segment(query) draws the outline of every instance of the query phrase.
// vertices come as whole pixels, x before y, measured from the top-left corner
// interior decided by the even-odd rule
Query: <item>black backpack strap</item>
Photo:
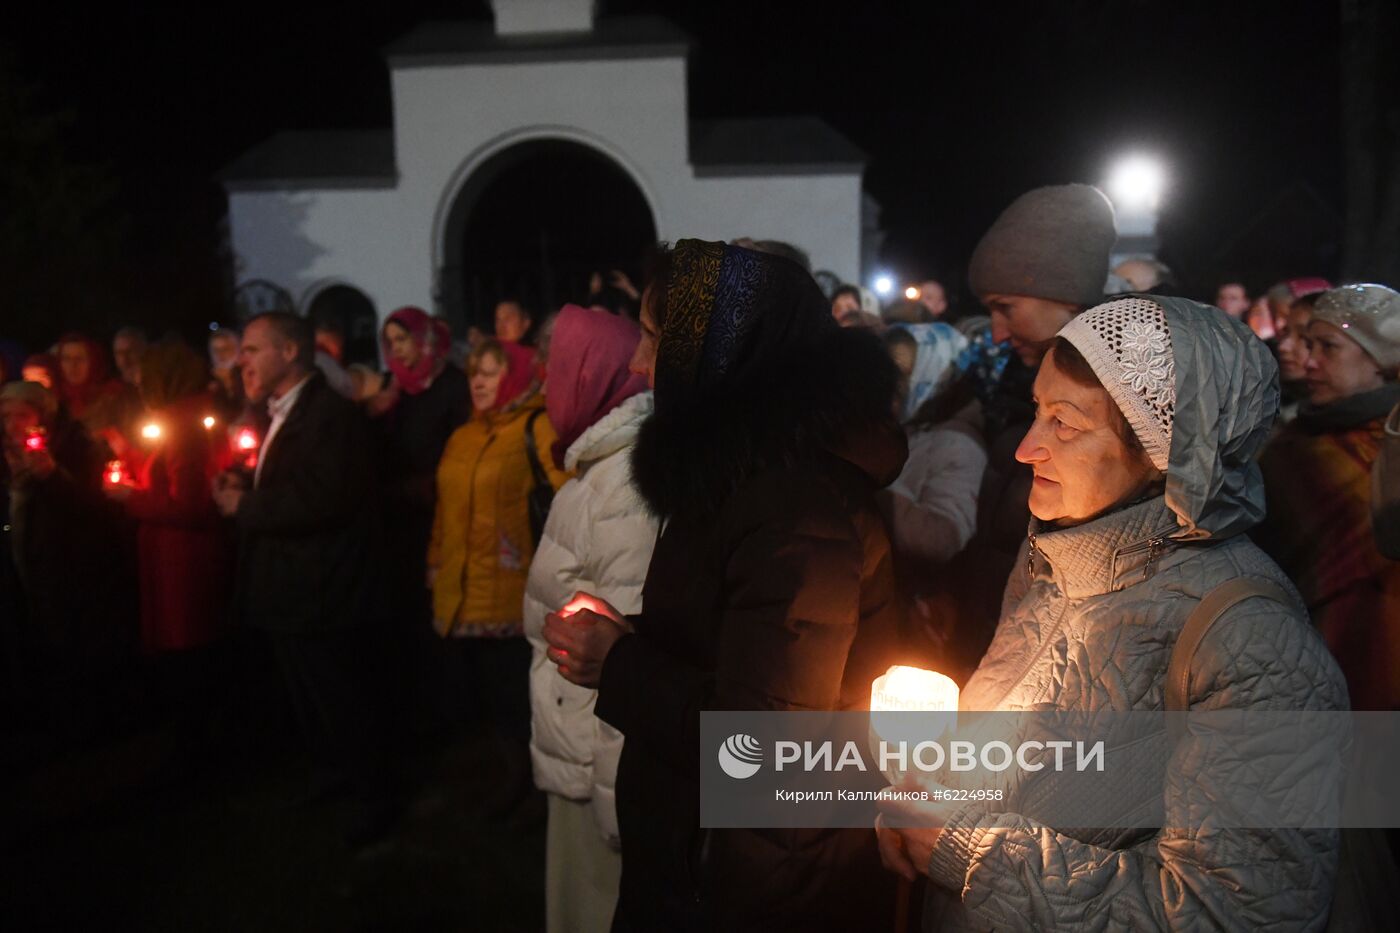
[[[537,418],[546,413],[542,408],[536,410],[529,415],[526,422],[524,438],[526,455],[529,462],[536,486],[550,486],[549,481],[541,462],[534,433],[534,424]]]

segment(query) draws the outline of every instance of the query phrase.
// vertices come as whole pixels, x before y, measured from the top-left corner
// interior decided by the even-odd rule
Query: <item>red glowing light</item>
[[[114,486],[123,485],[127,479],[126,468],[124,462],[120,460],[112,460],[107,462],[106,466],[105,479],[108,484]]]
[[[236,442],[239,449],[245,451],[253,451],[258,445],[258,439],[251,429],[244,428],[238,432]]]
[[[46,450],[46,437],[42,430],[33,430],[26,434],[24,443],[27,450],[37,452]]]

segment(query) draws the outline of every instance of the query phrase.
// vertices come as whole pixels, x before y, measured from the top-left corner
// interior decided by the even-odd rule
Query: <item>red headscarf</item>
[[[409,395],[416,395],[427,389],[440,372],[451,343],[450,330],[444,322],[431,318],[422,308],[406,306],[398,309],[389,315],[381,332],[381,348],[388,365],[401,389]],[[391,356],[386,326],[392,322],[404,328],[420,349],[419,360],[410,368]]]
[[[590,427],[628,398],[647,389],[646,378],[629,373],[628,365],[640,339],[639,327],[627,318],[570,304],[563,307],[555,321],[547,370],[546,406],[550,420],[559,435],[551,451],[556,464],[563,470],[564,456],[570,445]]]
[[[490,337],[488,341],[499,346],[505,358],[505,373],[502,377],[495,402],[489,411],[501,411],[528,395],[537,383],[534,363],[535,359],[535,349],[510,341],[501,341]]]

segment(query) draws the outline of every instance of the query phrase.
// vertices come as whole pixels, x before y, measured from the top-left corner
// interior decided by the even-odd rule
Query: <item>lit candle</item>
[[[162,430],[159,424],[152,422],[143,426],[141,430],[141,436],[145,439],[151,441],[158,440],[162,434]]]
[[[235,460],[241,459],[244,466],[248,469],[256,469],[260,442],[258,436],[252,428],[245,425],[232,432],[230,442]]]
[[[958,707],[959,689],[952,679],[940,673],[902,665],[894,665],[872,683],[871,711],[915,711],[956,712]]]
[[[207,431],[214,428],[216,420],[212,415],[210,416],[205,416],[203,420],[203,425]]]
[[[44,429],[40,428],[31,428],[26,433],[24,444],[26,449],[33,452],[45,451],[47,447],[46,433]]]
[[[107,462],[104,478],[108,485],[113,486],[122,485],[126,479],[126,471],[125,464],[120,460],[112,460]]]
[[[903,742],[910,746],[922,741],[935,741],[943,734],[955,728],[959,698],[959,688],[952,679],[938,672],[901,665],[894,665],[872,683],[870,707],[870,742],[877,759],[881,760],[878,746],[881,741],[894,745]],[[901,712],[918,712],[938,714],[933,716],[907,717],[880,715]],[[896,771],[884,771],[891,784],[899,784],[903,774]]]

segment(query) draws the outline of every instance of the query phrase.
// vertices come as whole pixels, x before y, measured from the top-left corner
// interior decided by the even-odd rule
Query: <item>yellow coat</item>
[[[543,409],[543,399],[537,394],[518,405],[501,412],[477,413],[450,436],[438,466],[436,510],[427,563],[436,571],[433,587],[434,624],[439,635],[521,635],[522,602],[534,545],[530,531],[527,498],[535,483],[524,446],[524,429],[531,412]],[[557,490],[570,476],[556,468],[549,450],[558,437],[546,414],[536,418],[533,429],[539,458],[551,485]]]

